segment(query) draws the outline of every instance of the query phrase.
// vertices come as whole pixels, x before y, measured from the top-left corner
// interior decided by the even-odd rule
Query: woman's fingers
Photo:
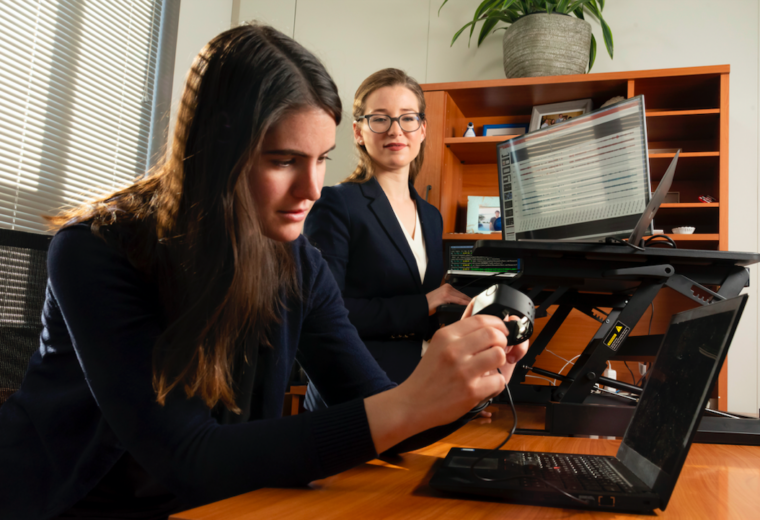
[[[529,342],[527,340],[522,343],[518,345],[513,346],[507,353],[507,362],[513,364],[517,362],[524,357],[528,350],[529,346]]]
[[[448,303],[452,303],[462,305],[467,305],[471,302],[472,298],[454,288],[450,285],[447,284],[448,289],[447,293],[447,297]]]
[[[505,323],[497,317],[488,315],[480,314],[482,315],[471,316],[454,323],[440,330],[440,331],[457,337],[461,337],[484,328],[489,328],[497,330],[506,338],[507,332]],[[465,316],[472,311],[469,305],[465,312]]]
[[[503,347],[495,346],[479,352],[471,357],[466,367],[466,377],[489,377],[493,375],[500,375],[496,369],[502,366],[506,363],[506,355]]]
[[[467,305],[471,302],[471,298],[467,296],[460,293],[461,294],[456,294],[450,295],[447,299],[449,303],[460,305]]]
[[[470,302],[471,298],[457,290],[453,288],[450,284],[446,283],[426,295],[430,312],[432,312],[441,305],[448,304],[466,305]]]
[[[503,391],[506,381],[505,377],[497,372],[487,376],[479,378],[476,383],[477,389],[477,393],[480,395],[486,395],[489,399],[497,396]]]
[[[472,311],[474,304],[475,300],[473,298],[467,305],[467,306],[463,314],[461,319],[463,320],[468,317],[472,316]]]

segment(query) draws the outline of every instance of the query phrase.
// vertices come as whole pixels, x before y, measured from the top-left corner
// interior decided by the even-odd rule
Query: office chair
[[[39,346],[39,338],[42,327],[41,317],[47,280],[46,257],[51,236],[4,229],[0,229],[0,407],[19,387],[27,368],[29,358]]]

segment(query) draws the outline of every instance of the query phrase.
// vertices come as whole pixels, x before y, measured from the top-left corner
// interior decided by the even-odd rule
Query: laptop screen
[[[643,95],[628,100],[573,118],[568,121],[512,139],[498,145],[498,163],[502,212],[502,235],[505,240],[528,239],[594,239],[608,237],[628,238],[650,199],[650,186]]]
[[[466,241],[452,240],[446,242],[447,269],[449,274],[468,275],[479,275],[477,274],[489,275],[496,273],[517,274],[520,269],[520,264],[519,260],[509,260],[496,257],[478,256],[473,255],[475,241]]]
[[[673,317],[654,364],[647,377],[646,386],[625,435],[621,451],[628,454],[619,456],[642,480],[653,488],[663,476],[674,485],[678,475],[720,369],[746,300],[746,295],[679,313]],[[639,457],[631,457],[630,449],[637,453]],[[632,459],[640,457],[649,462]],[[639,472],[628,463],[638,467]]]

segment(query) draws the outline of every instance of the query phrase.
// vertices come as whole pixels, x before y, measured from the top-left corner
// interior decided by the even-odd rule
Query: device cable
[[[621,239],[616,237],[605,237],[605,243],[610,244],[621,244],[626,245],[631,248],[635,250],[640,252],[644,252],[646,248],[634,244],[626,240]]]
[[[634,386],[638,386],[637,381],[635,377],[633,372],[630,367],[627,363],[627,361],[623,361],[625,366],[628,370],[632,378],[632,381]]]
[[[671,248],[677,249],[677,245],[675,241],[670,237],[666,235],[659,235],[653,235],[647,238],[644,242],[644,246],[666,245]],[[657,240],[661,238],[663,240]]]
[[[556,386],[556,380],[554,380],[554,381],[548,378],[539,376],[529,375],[524,376],[527,378],[535,378],[544,380],[550,383],[551,386]]]
[[[574,496],[547,480],[540,477],[522,475],[503,478],[488,478],[477,474],[476,469],[477,464],[481,462],[487,455],[483,455],[474,461],[470,469],[473,477],[486,482],[502,482],[515,479],[528,478],[534,479],[542,482],[551,488],[566,496],[576,502],[586,505],[593,503]],[[497,446],[494,451],[500,450],[512,437],[516,430],[517,424],[517,412],[509,389],[507,384],[505,384],[505,390],[508,396],[513,418],[513,425],[506,439]],[[496,370],[501,374],[500,368]]]

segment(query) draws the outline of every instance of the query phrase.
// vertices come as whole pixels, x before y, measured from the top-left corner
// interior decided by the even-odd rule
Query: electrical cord
[[[621,394],[614,391],[608,390],[606,388],[602,388],[597,384],[595,384],[594,388],[599,391],[601,392],[608,393],[617,397],[625,398],[626,399],[637,402],[638,398],[627,395]]]
[[[558,372],[560,375],[562,372],[568,365],[573,364],[573,363],[576,359],[580,357],[580,355],[576,355],[563,366]],[[554,385],[556,386],[556,378],[554,381]]]
[[[666,245],[672,248],[677,248],[676,242],[670,237],[666,235],[652,235],[642,242],[642,246],[637,245],[625,240],[614,237],[608,237],[605,239],[605,243],[623,244],[637,251],[643,252],[647,246],[653,246]]]
[[[527,378],[528,377],[541,379],[549,382],[552,386],[556,386],[555,381],[556,383],[556,380],[552,380],[548,378],[540,376],[528,375],[524,376]]]
[[[510,480],[526,478],[534,479],[540,481],[576,502],[586,505],[590,505],[592,501],[583,500],[574,496],[547,480],[540,477],[532,476],[525,476],[525,475],[494,479],[482,476],[477,474],[476,469],[477,464],[481,462],[487,455],[484,454],[473,462],[470,468],[472,476],[482,481],[489,482],[502,482]],[[507,393],[513,416],[513,425],[506,439],[493,450],[496,451],[503,447],[511,438],[516,430],[517,422],[517,415],[515,406],[509,389],[507,384],[505,384],[505,389]],[[500,374],[501,370],[497,369]]]
[[[637,251],[642,252],[646,250],[643,247],[636,245],[628,241],[619,238],[613,237],[607,237],[604,242],[609,244],[613,243],[616,244],[622,244],[627,246]]]
[[[648,238],[644,241],[644,246],[666,245],[674,249],[678,247],[675,241],[670,237],[666,235],[661,235],[653,235]],[[664,240],[657,240],[662,239]]]
[[[544,351],[549,353],[562,360],[563,361],[567,362],[565,363],[570,363],[570,361],[555,353],[549,349],[545,347]]]
[[[636,379],[633,372],[627,363],[627,361],[624,361],[624,364],[628,370],[632,378],[633,384],[634,386],[638,386]]]

